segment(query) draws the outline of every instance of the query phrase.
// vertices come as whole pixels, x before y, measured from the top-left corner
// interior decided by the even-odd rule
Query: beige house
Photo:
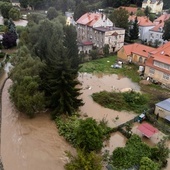
[[[167,42],[167,43],[154,50],[149,54],[148,53],[148,58],[145,64],[145,76],[150,78],[158,82],[160,82],[164,84],[165,86],[170,87],[170,42]]]
[[[144,10],[147,6],[150,7],[152,13],[157,13],[155,14],[162,12],[163,6],[163,0],[143,0],[142,4],[142,8],[144,8]]]
[[[108,43],[110,52],[114,52],[120,49],[123,45],[124,44],[125,30],[120,28],[114,27],[112,22],[106,17],[106,15],[99,13],[86,13],[77,20],[76,24],[77,32],[77,36],[78,44],[81,44],[81,46],[79,46],[79,51],[84,51],[85,53],[89,53],[92,48],[94,46],[102,50],[102,49],[106,43],[107,45]],[[87,47],[86,43],[87,45],[88,43],[88,49]],[[84,43],[84,47],[83,45]]]
[[[170,116],[170,98],[167,99],[162,101],[155,104],[155,114],[159,114],[159,116],[168,120],[169,120]]]
[[[119,60],[122,60],[128,62],[132,62],[139,65],[144,67],[144,76],[149,79],[154,81],[165,85],[165,86],[170,88],[170,42],[168,42],[158,48],[154,48],[144,45],[135,43],[133,44],[123,46],[117,53]]]
[[[148,57],[148,53],[149,53],[154,50],[154,48],[144,45],[136,43],[132,44],[131,44],[123,46],[117,53],[119,59],[122,60],[126,62],[131,62],[135,63],[139,65],[145,65],[146,60]]]

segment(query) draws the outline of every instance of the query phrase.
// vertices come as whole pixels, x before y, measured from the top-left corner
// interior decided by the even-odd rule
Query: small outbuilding
[[[141,131],[142,134],[148,138],[151,138],[154,134],[158,132],[158,130],[154,127],[148,123],[143,123],[138,126],[138,130]]]
[[[161,117],[165,119],[170,117],[170,98],[167,99],[162,101],[155,104],[155,114],[160,116]]]

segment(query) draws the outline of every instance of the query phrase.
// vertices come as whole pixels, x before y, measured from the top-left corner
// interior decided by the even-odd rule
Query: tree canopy
[[[123,8],[119,8],[119,9],[114,10],[110,16],[111,17],[109,17],[111,21],[115,24],[116,27],[123,28],[126,30],[128,27],[128,20],[129,14],[127,10]]]
[[[170,19],[169,19],[166,21],[165,22],[163,30],[164,28],[163,36],[164,41],[165,40],[169,40],[170,38]]]

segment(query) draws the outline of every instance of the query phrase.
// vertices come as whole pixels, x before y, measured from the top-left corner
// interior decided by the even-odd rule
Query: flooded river
[[[6,83],[3,90],[2,97],[2,114],[1,137],[1,156],[4,167],[5,170],[64,170],[64,165],[68,160],[65,155],[65,151],[70,151],[75,154],[75,150],[59,135],[54,122],[50,120],[50,116],[47,114],[40,115],[33,119],[29,119],[16,111],[10,101],[9,97],[8,90],[11,84],[10,78]],[[82,84],[82,90],[83,94],[81,96],[85,104],[85,105],[80,108],[82,115],[85,114],[98,120],[100,120],[104,118],[108,121],[109,125],[113,127],[125,122],[126,121],[131,119],[135,116],[133,113],[124,111],[120,112],[115,111],[102,107],[93,101],[91,97],[91,93],[98,92],[104,90],[110,91],[115,90],[119,91],[126,88],[130,88],[134,90],[139,91],[140,89],[138,85],[132,82],[126,78],[120,78],[115,75],[108,75],[104,76],[100,75],[83,74],[79,74],[79,79]],[[109,151],[113,151],[116,147],[125,145],[126,140],[120,133],[116,133],[112,135],[110,141],[105,142],[105,149],[112,149]],[[0,83],[8,76],[5,72],[1,77]],[[116,120],[117,115],[119,118]]]
[[[1,155],[3,164],[5,170],[64,170],[64,165],[67,161],[64,151],[73,151],[74,149],[67,143],[65,141],[58,133],[54,122],[50,120],[50,115],[40,115],[33,119],[29,119],[23,116],[19,115],[19,113],[15,111],[9,99],[8,89],[11,84],[11,80],[7,80],[6,84],[3,91],[2,98],[2,117],[1,140]]]

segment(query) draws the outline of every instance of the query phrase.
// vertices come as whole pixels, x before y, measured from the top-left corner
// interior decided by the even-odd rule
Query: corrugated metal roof
[[[169,98],[165,100],[157,103],[155,105],[165,110],[170,111],[170,98]]]

